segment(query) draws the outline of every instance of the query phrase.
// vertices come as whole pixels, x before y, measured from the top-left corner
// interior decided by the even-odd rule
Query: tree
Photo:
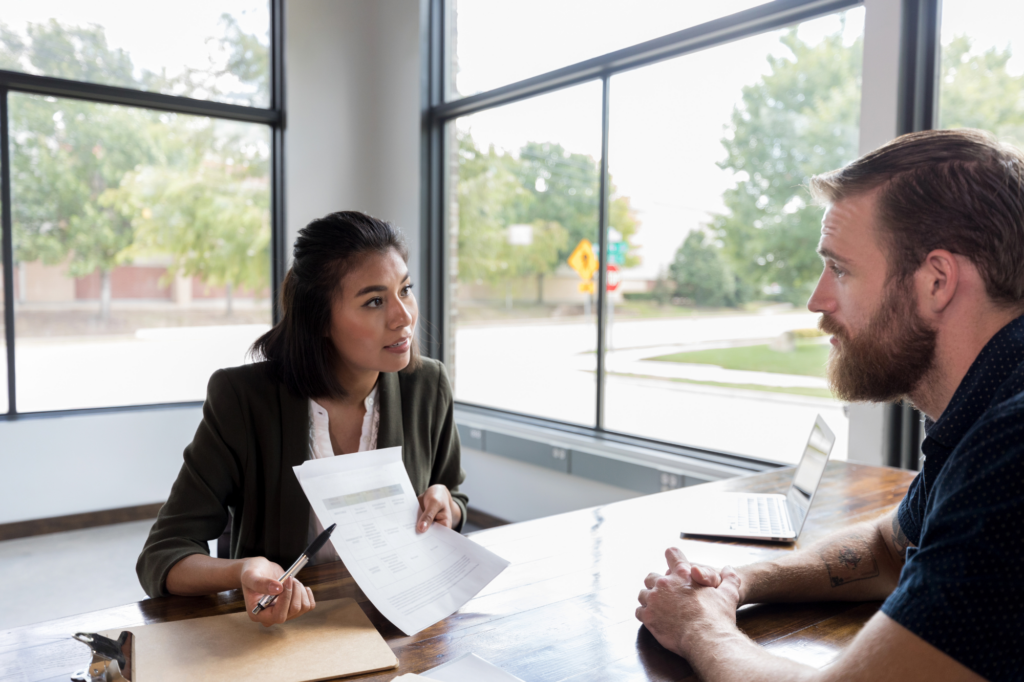
[[[779,285],[782,299],[801,304],[806,301],[822,269],[815,252],[820,230],[821,208],[810,205],[806,184],[812,175],[840,167],[857,156],[860,101],[861,39],[844,45],[841,30],[812,46],[801,40],[794,28],[780,39],[790,54],[782,57],[768,57],[769,73],[758,82],[743,89],[742,100],[733,113],[728,132],[722,143],[728,155],[720,166],[736,173],[737,185],[723,194],[726,212],[714,218],[711,228],[724,245],[723,253],[739,278],[739,298],[744,299],[770,285]],[[977,127],[1024,144],[1024,77],[1008,74],[1006,67],[1011,55],[1009,48],[973,52],[969,38],[960,35],[943,48],[939,123],[944,127]]]
[[[751,293],[774,283],[782,288],[782,297],[797,304],[806,300],[820,272],[820,262],[815,251],[820,229],[821,209],[809,204],[805,186],[811,175],[839,167],[854,158],[857,152],[861,58],[861,40],[845,46],[841,30],[813,46],[802,41],[794,27],[780,39],[790,54],[782,57],[768,56],[770,72],[758,82],[743,89],[742,102],[733,112],[729,135],[722,140],[728,156],[719,166],[737,173],[737,187],[727,190],[723,197],[727,212],[714,218],[711,228],[724,245],[723,254]]]
[[[269,283],[269,246],[270,242],[269,199],[265,165],[259,158],[228,164],[222,159],[204,159],[199,167],[183,170],[161,167],[144,167],[127,175],[119,191],[118,203],[131,215],[136,238],[132,254],[169,254],[173,259],[168,271],[169,276],[199,276],[206,284],[226,287],[226,314],[232,315],[233,292],[236,286],[244,286],[258,292]]]
[[[994,48],[978,53],[972,52],[972,42],[968,37],[960,35],[955,38],[942,49],[942,84],[940,90],[940,126],[944,128],[964,127],[985,129],[1001,137],[1011,138],[1019,144],[1024,144],[1024,75],[1012,76],[1007,71],[1007,64],[1012,55],[1009,48],[1002,50]]]
[[[676,285],[676,293],[680,296],[691,299],[698,306],[725,307],[736,306],[736,277],[722,255],[719,247],[707,240],[704,232],[696,230],[690,232],[677,251],[674,259],[669,268],[670,276]]]
[[[209,119],[70,100],[11,94],[12,171],[15,260],[21,262],[67,263],[69,276],[82,277],[98,271],[101,279],[100,313],[104,319],[110,314],[110,273],[116,266],[128,263],[141,252],[154,253],[156,243],[166,244],[178,270],[199,274],[210,284],[227,286],[229,312],[231,287],[242,284],[261,290],[268,280],[269,198],[265,153],[237,135],[217,134],[217,124]],[[176,80],[144,71],[137,80],[129,56],[122,50],[108,48],[102,27],[66,27],[53,20],[28,26],[26,39],[0,24],[0,66],[72,79],[160,90],[175,87],[180,94],[195,94],[197,86],[193,71]],[[228,69],[238,68],[237,80],[259,88],[266,80],[266,67],[245,62],[265,60],[254,37],[240,31],[230,18],[222,21]],[[135,243],[143,208],[173,221],[183,233],[174,240],[161,231],[159,239],[150,239],[156,228],[148,229],[146,243]],[[162,175],[166,181],[160,206],[141,205],[138,178],[154,178]],[[191,239],[206,249],[185,259],[181,245]],[[200,229],[210,233],[200,239],[195,233]]]
[[[496,151],[492,146],[486,152],[479,149],[469,134],[460,134],[457,139],[459,151],[458,206],[459,277],[464,281],[485,281],[492,285],[509,284],[514,277],[536,276],[538,284],[538,302],[542,300],[544,278],[565,260],[581,239],[597,240],[599,177],[597,163],[587,155],[567,153],[559,144],[529,142],[520,149],[518,156]],[[617,197],[610,204],[609,221],[627,240],[636,232],[638,224],[627,197]],[[531,225],[533,234],[529,244],[509,244],[510,225]],[[635,253],[627,259],[627,265],[637,264],[639,260]]]

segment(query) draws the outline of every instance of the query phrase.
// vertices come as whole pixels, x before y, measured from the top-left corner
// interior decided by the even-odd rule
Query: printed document
[[[361,590],[380,612],[407,635],[415,634],[458,610],[508,566],[508,562],[453,530],[434,523],[425,533],[416,534],[415,527],[419,512],[418,500],[402,461],[400,446],[309,461],[293,469],[323,528],[338,524],[330,541]]]

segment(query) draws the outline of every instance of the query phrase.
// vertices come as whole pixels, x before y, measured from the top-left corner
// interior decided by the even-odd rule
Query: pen
[[[279,579],[280,583],[298,573],[308,562],[310,558],[316,554],[328,540],[331,534],[336,527],[336,523],[332,525],[321,533],[306,549],[283,575]],[[277,595],[264,595],[258,602],[252,611],[253,616],[257,614],[262,610],[269,607],[275,602]]]

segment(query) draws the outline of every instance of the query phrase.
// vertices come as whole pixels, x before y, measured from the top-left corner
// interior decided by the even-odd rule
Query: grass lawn
[[[668,381],[683,383],[719,387],[723,388],[799,395],[831,399],[835,399],[834,395],[826,388],[796,387],[781,387],[756,384],[735,384],[722,382],[693,380],[681,378],[672,378]],[[664,380],[663,378],[629,373],[609,372],[608,374],[619,376]]]
[[[770,372],[775,373],[825,377],[825,366],[830,346],[826,344],[798,341],[795,350],[791,352],[783,352],[771,350],[768,345],[759,345],[685,352],[648,358],[644,360],[716,365],[727,369]]]

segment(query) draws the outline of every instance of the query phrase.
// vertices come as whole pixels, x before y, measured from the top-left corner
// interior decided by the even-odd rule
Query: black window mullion
[[[600,430],[604,428],[605,386],[605,354],[607,335],[612,331],[606,328],[608,317],[606,313],[607,284],[608,220],[609,203],[608,162],[610,100],[610,76],[606,74],[602,79],[602,105],[601,154],[599,186],[599,199],[598,222],[599,226],[598,245],[598,260],[599,264],[597,282],[597,361],[596,414],[595,427]]]
[[[284,13],[283,0],[271,0],[270,6],[271,32],[270,48],[271,108],[277,115],[276,122],[272,124],[271,135],[271,309],[273,324],[277,324],[282,315],[280,297],[280,292],[287,266],[287,257],[284,170],[284,132],[283,128],[285,99],[284,86],[285,82],[284,45]]]
[[[6,340],[7,385],[8,397],[8,415],[16,414],[15,360],[14,351],[14,289],[13,266],[13,238],[11,204],[11,180],[8,107],[8,89],[0,87],[0,202],[2,202],[2,215],[0,221],[2,236],[2,260],[4,299],[4,325]]]

